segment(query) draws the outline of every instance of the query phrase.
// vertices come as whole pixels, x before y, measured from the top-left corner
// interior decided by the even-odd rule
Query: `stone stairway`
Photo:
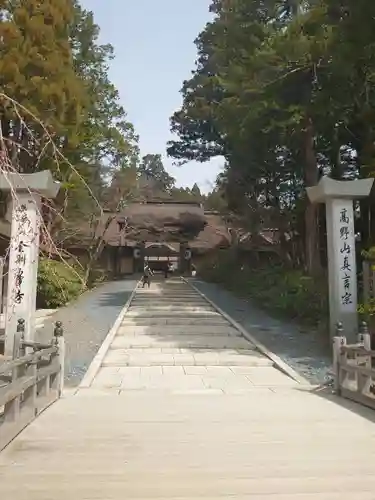
[[[261,354],[233,326],[193,289],[180,279],[170,279],[165,281],[153,282],[151,288],[139,288],[103,361],[102,366],[91,387],[103,389],[116,389],[120,391],[139,390],[160,390],[174,392],[209,391],[228,392],[243,392],[259,385],[294,386],[295,382],[274,368],[272,361]]]

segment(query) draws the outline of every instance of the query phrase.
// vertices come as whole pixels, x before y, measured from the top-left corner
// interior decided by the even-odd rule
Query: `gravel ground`
[[[44,326],[38,333],[38,341],[49,342],[53,333],[53,323],[62,320],[66,344],[65,381],[66,386],[71,387],[77,386],[80,382],[110,329],[130,296],[138,280],[132,279],[104,283],[96,288],[83,294],[77,301],[59,310],[50,318],[45,321]]]
[[[196,279],[191,279],[192,283],[202,292],[248,331],[254,337],[293,368],[312,383],[319,384],[326,382],[331,371],[331,363],[329,342],[316,332],[306,331],[295,324],[273,318],[261,310],[251,301],[238,298],[231,293],[214,284],[207,283]]]
[[[60,310],[50,318],[46,319],[44,326],[38,333],[38,340],[45,342],[50,341],[53,331],[54,321],[62,321],[66,343],[65,384],[70,388],[79,384],[107,334],[128,299],[138,280],[132,278],[127,280],[108,282],[84,294],[75,302]],[[253,336],[297,371],[313,383],[326,383],[331,366],[329,347],[318,333],[304,330],[295,324],[273,318],[248,300],[237,298],[231,293],[216,285],[204,282],[197,279],[191,279],[195,286],[240,324]]]

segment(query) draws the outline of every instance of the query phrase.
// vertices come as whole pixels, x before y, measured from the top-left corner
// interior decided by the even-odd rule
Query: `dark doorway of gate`
[[[180,249],[171,244],[163,243],[151,243],[145,245],[145,260],[153,271],[159,273],[165,274],[169,267],[171,267],[175,270],[179,268]]]

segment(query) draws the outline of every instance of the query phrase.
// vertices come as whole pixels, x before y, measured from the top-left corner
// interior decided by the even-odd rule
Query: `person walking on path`
[[[146,264],[144,268],[143,279],[143,286],[142,286],[144,289],[146,282],[148,286],[150,289],[151,277],[153,273],[148,264]]]
[[[165,273],[165,279],[167,279],[169,275],[171,275],[173,271],[173,264],[170,262],[168,262],[165,268],[164,275]]]
[[[197,272],[196,269],[196,267],[193,263],[191,266],[191,271],[192,277],[195,277]]]

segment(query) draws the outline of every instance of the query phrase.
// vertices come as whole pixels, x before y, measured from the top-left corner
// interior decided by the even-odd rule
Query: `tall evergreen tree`
[[[373,5],[365,0],[353,3],[348,0],[315,0],[305,1],[267,0],[213,0],[211,9],[215,16],[196,40],[198,52],[196,68],[191,79],[183,83],[183,107],[172,116],[172,131],[178,134],[178,140],[170,143],[168,153],[182,162],[193,159],[204,161],[216,155],[224,155],[227,166],[219,184],[225,192],[229,208],[242,216],[243,222],[254,230],[265,224],[280,228],[281,237],[292,234],[299,240],[293,249],[305,248],[291,262],[302,262],[311,274],[319,272],[324,229],[320,210],[308,203],[305,188],[317,183],[323,172],[338,178],[351,178],[373,172],[374,145],[373,128],[373,83],[374,67],[372,35],[374,27]],[[375,228],[375,203],[370,199],[368,211]],[[363,225],[369,227],[366,207],[362,206]]]
[[[161,192],[169,192],[172,188],[174,186],[175,180],[172,176],[169,175],[164,166],[161,155],[157,154],[148,154],[142,158],[142,160],[138,168],[138,173],[143,177],[145,181],[151,182],[154,190]]]
[[[49,139],[46,129],[53,138],[62,136],[75,135],[80,125],[80,116],[84,98],[84,90],[81,80],[75,71],[70,40],[70,28],[74,15],[72,0],[46,0],[42,2],[35,0],[26,0],[22,2],[5,1],[1,1],[0,33],[0,87],[3,94],[0,103],[1,124],[4,143],[10,156],[13,167],[21,172],[31,172],[40,167],[51,151],[47,146]],[[4,94],[19,104],[18,108],[4,96]],[[41,123],[47,128],[42,128]]]

